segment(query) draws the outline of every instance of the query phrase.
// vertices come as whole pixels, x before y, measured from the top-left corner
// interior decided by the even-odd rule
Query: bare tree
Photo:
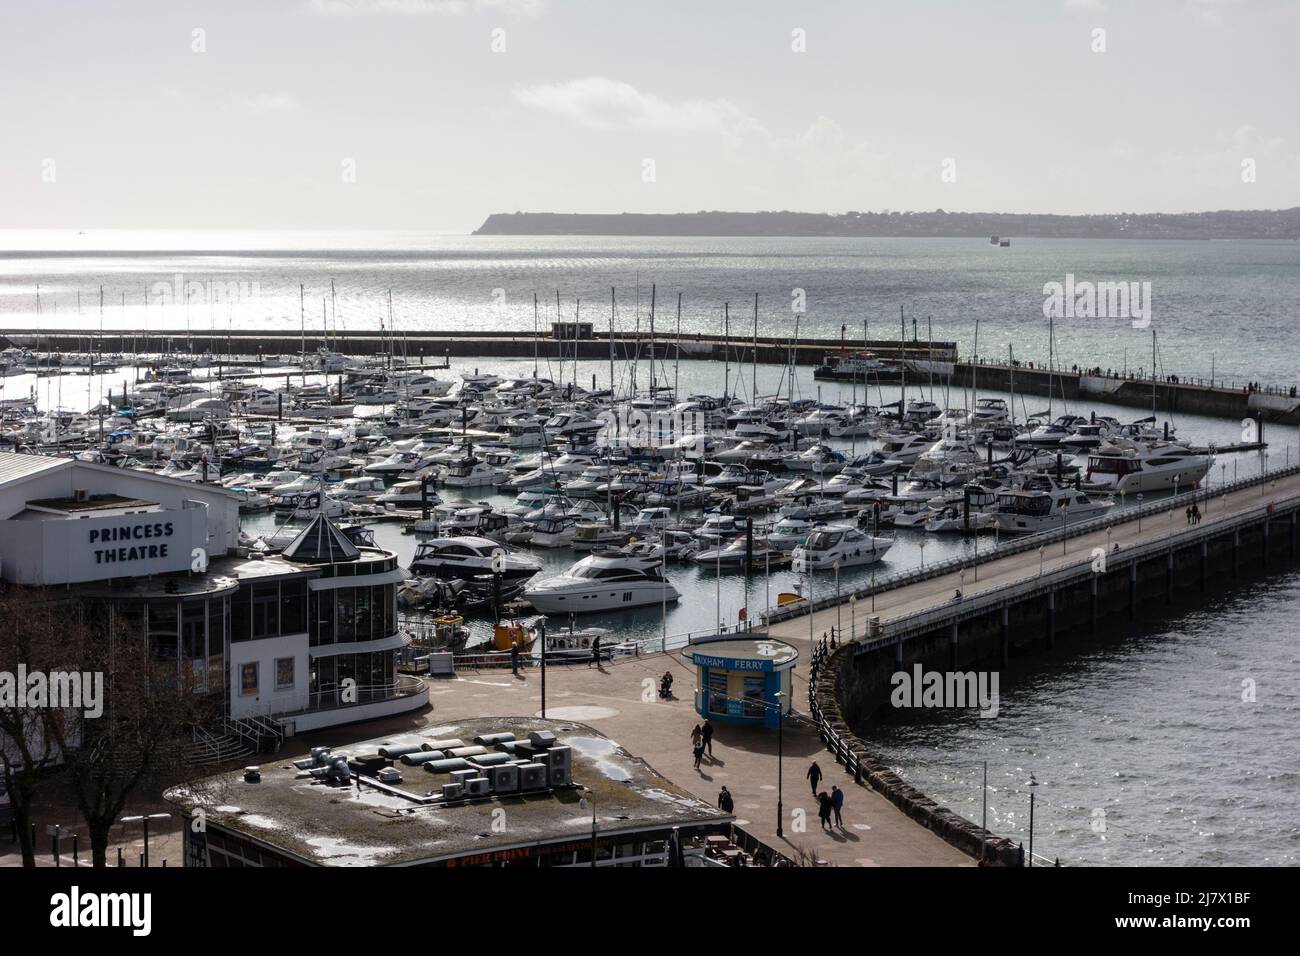
[[[143,635],[122,628],[108,608],[83,603],[78,609],[78,626],[72,628],[69,650],[83,671],[103,674],[105,702],[101,716],[79,721],[75,738],[68,735],[70,728],[66,721],[47,720],[48,733],[63,747],[65,765],[79,810],[88,827],[93,867],[106,866],[110,835],[130,797],[145,789],[152,796],[186,775],[185,755],[191,727],[211,717],[210,702],[196,691],[195,675],[182,660],[157,658]]]
[[[24,867],[35,867],[35,850],[31,830],[31,815],[35,800],[61,759],[57,741],[45,731],[52,718],[43,699],[27,700],[27,675],[47,675],[60,667],[66,659],[63,644],[64,629],[61,610],[44,591],[10,587],[0,594],[0,687],[0,767],[4,788],[9,795]]]

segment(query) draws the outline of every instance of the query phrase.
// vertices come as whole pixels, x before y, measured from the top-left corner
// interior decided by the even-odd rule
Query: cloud
[[[533,16],[540,12],[543,0],[308,0],[306,6],[311,12],[322,15],[344,16],[350,15],[390,14],[420,16],[425,15],[461,15],[474,10],[488,10],[501,11],[516,15]]]
[[[726,99],[669,101],[655,95],[642,92],[630,84],[601,77],[589,77],[560,83],[535,85],[514,90],[514,98],[525,106],[560,116],[587,128],[601,130],[640,130],[656,132],[692,132],[715,133],[738,139],[750,134],[766,135],[761,124]]]
[[[295,112],[301,109],[301,104],[292,94],[285,92],[263,92],[247,97],[243,100],[244,106],[252,112],[257,114]]]
[[[1222,24],[1223,20],[1222,11],[1229,6],[1236,4],[1240,0],[1185,0],[1186,4],[1190,9],[1195,20],[1205,26],[1216,27]]]
[[[1101,12],[1106,10],[1106,4],[1101,0],[1065,0],[1065,5],[1067,9],[1075,11],[1090,12]]]

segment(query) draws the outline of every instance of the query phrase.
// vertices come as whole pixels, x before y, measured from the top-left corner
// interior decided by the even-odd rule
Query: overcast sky
[[[1300,204],[1300,3],[1288,0],[938,0],[841,2],[544,0],[143,0],[131,2],[45,0],[7,5],[0,39],[0,228],[164,228],[409,229],[465,233],[497,211],[920,210],[1091,212],[1274,208]],[[1242,181],[1245,161],[1253,161],[1254,182]]]

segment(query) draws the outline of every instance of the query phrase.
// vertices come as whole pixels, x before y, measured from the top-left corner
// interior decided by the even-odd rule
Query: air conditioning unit
[[[546,788],[548,784],[547,766],[539,763],[530,763],[519,766],[520,790],[537,790]]]
[[[395,768],[390,766],[378,771],[376,778],[381,782],[387,784],[398,784],[402,782],[402,775],[400,771]]]
[[[474,777],[465,781],[464,788],[465,795],[469,797],[484,797],[489,796],[491,791],[489,779],[486,777]]]
[[[529,733],[529,739],[534,748],[539,749],[545,749],[555,745],[557,743],[557,739],[554,733],[549,731],[535,731]]]
[[[445,801],[460,800],[463,795],[463,788],[461,784],[455,783],[443,784],[442,791],[442,796]]]
[[[498,793],[510,793],[518,790],[520,782],[519,767],[507,764],[490,767],[485,772],[490,782],[492,791]]]
[[[566,787],[572,785],[571,771],[568,766],[551,766],[548,770],[548,782],[550,787]]]
[[[550,769],[558,768],[571,769],[572,763],[571,748],[567,746],[557,746],[544,751],[545,761]]]
[[[450,772],[450,783],[458,785],[463,785],[470,779],[480,776],[480,771],[476,769],[461,769]]]

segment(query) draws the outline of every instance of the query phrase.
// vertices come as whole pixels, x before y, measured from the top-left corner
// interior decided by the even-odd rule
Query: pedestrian
[[[707,718],[702,726],[702,740],[703,744],[707,750],[708,755],[712,760],[712,741],[714,733],[714,727]]]
[[[592,645],[592,656],[589,662],[589,668],[593,662],[595,663],[599,669],[600,663],[600,637],[596,636],[593,640]]]
[[[518,674],[519,656],[519,645],[517,641],[512,642],[510,651],[511,659],[512,675],[517,676]]]
[[[836,826],[843,828],[842,817],[842,810],[844,802],[844,792],[833,784],[831,792],[831,799]]]
[[[734,810],[734,801],[732,796],[727,787],[723,785],[719,794],[717,805],[724,813],[731,814]]]
[[[700,725],[696,724],[691,733],[692,747],[702,746],[703,731]]]
[[[1192,522],[1192,510],[1190,506],[1185,509],[1186,522],[1189,526]]]
[[[819,806],[818,813],[821,823],[823,829],[829,829],[831,824],[831,818],[833,810],[833,804],[830,796],[824,791],[817,796]]]
[[[812,794],[816,797],[818,785],[823,775],[819,766],[814,760],[806,773],[806,778],[810,781]]]
[[[1193,504],[1192,508],[1193,520],[1193,524],[1199,524],[1201,520],[1201,513],[1197,504]]]
[[[696,743],[693,748],[694,768],[700,770],[704,749],[701,743]]]

